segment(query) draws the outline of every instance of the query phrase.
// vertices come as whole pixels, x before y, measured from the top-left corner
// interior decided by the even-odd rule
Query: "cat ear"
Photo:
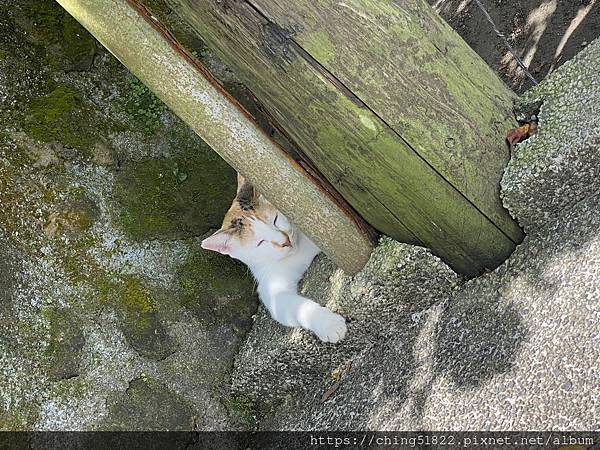
[[[257,200],[257,194],[255,190],[253,185],[243,177],[238,174],[238,184],[237,189],[236,200],[242,205],[255,205]]]
[[[245,179],[241,174],[237,173],[237,193],[239,193],[241,188],[245,184],[246,180]]]
[[[230,253],[229,239],[230,237],[228,233],[223,230],[219,230],[212,235],[202,241],[201,246],[204,249],[218,252],[222,254],[226,255]]]

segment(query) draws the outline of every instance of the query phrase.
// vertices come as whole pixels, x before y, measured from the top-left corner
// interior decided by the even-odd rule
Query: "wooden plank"
[[[456,271],[473,276],[488,268],[496,267],[515,248],[515,242],[504,232],[418,154],[403,138],[341,81],[293,40],[290,32],[268,18],[252,4],[246,1],[215,1],[171,0],[172,6],[236,72],[322,173],[354,208],[377,229],[401,241],[425,245],[448,262]],[[380,62],[364,60],[363,67],[377,66]],[[499,175],[487,182],[495,186]],[[462,136],[456,135],[458,147]]]
[[[132,0],[56,0],[194,130],[235,169],[254,183],[260,192],[307,234],[337,264],[349,273],[356,273],[364,266],[373,247],[372,235],[360,217],[350,214],[348,209],[340,205],[275,143],[262,130],[242,107],[224,91],[208,70],[178,45],[166,30],[146,13],[143,7]]]
[[[392,129],[419,155],[516,243],[522,239],[522,231],[501,204],[499,194],[499,181],[510,156],[508,146],[504,145],[505,131],[515,126],[511,103],[516,97],[470,47],[464,43],[424,0],[405,0],[401,2],[353,0],[296,1],[278,0],[248,0],[249,4],[270,21],[287,30],[291,39],[341,82]]]

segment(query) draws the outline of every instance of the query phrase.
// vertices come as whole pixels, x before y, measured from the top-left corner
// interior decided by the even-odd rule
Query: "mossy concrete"
[[[45,0],[36,0],[28,3],[15,5],[19,10],[19,14],[15,15],[15,21],[18,27],[24,31],[28,42],[33,44],[52,69],[59,70],[75,71],[88,69],[91,65],[97,48],[95,39],[87,33],[81,25],[63,10],[56,8],[52,3]]]
[[[110,408],[102,428],[120,431],[129,431],[135,429],[139,429],[147,431],[193,431],[195,427],[195,414],[194,409],[175,393],[171,391],[164,385],[157,380],[146,376],[131,380],[126,391]]]
[[[73,378],[79,375],[81,354],[85,341],[83,333],[73,318],[66,312],[56,308],[49,308],[42,311],[50,326],[50,338],[46,353],[49,357],[49,378],[54,381]]]
[[[25,113],[24,129],[31,138],[44,142],[60,142],[68,147],[89,150],[94,133],[89,131],[89,127],[82,126],[78,119],[81,115],[87,113],[83,107],[80,96],[76,90],[66,85],[58,85],[47,94],[39,97],[30,102]]]
[[[200,237],[218,225],[235,191],[235,172],[53,1],[19,0],[0,6],[0,186],[0,430],[83,429],[206,429],[245,428],[245,420],[230,406],[228,384],[235,353],[250,326],[256,303],[252,279],[242,267],[229,259],[205,259],[199,244]],[[157,401],[162,404],[161,414],[154,410]]]
[[[158,159],[149,159],[124,163],[117,175],[115,187],[115,194],[122,212],[118,218],[120,224],[129,237],[136,240],[161,238],[174,239],[186,237],[201,236],[210,229],[219,228],[232,199],[235,195],[235,172],[205,146],[201,148],[185,148],[177,157]]]
[[[177,273],[177,281],[180,288],[180,293],[179,297],[181,304],[194,313],[199,320],[214,326],[232,325],[241,332],[247,332],[252,323],[249,319],[256,310],[257,304],[253,295],[254,285],[247,280],[248,269],[240,263],[232,264],[229,258],[220,254],[203,252],[197,247],[180,267]]]
[[[129,79],[129,84],[131,88],[131,94],[127,104],[126,111],[141,124],[143,128],[146,132],[150,133],[155,126],[159,123],[160,114],[165,108],[164,104],[140,81],[134,77]]]
[[[148,289],[137,278],[127,277],[120,285],[116,285],[112,295],[117,302],[122,321],[121,329],[128,343],[142,356],[156,360],[162,360],[175,352],[177,348],[176,344],[163,324],[157,309],[156,301]]]

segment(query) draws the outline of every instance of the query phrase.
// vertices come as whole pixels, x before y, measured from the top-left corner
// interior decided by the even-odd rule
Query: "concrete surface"
[[[261,309],[249,338],[237,357],[232,383],[235,391],[251,399],[261,429],[486,430],[599,430],[598,394],[600,386],[600,178],[600,40],[596,41],[522,98],[521,110],[541,99],[540,133],[517,147],[501,184],[504,203],[527,231],[528,237],[499,269],[467,282],[459,280],[439,260],[426,251],[383,239],[365,270],[354,278],[346,277],[323,258],[313,265],[304,282],[304,292],[351,319],[346,342],[338,346],[322,345],[304,331],[288,331],[274,324]],[[336,391],[323,403],[323,396],[335,385],[336,373],[342,376]]]

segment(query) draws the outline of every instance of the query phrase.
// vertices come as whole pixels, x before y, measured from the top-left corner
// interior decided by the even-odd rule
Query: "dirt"
[[[600,34],[600,0],[480,0],[495,24],[499,32],[503,34],[534,78],[539,82],[548,74],[574,56]],[[434,8],[488,64],[495,69],[514,90],[520,93],[532,86],[533,82],[528,79],[508,50],[504,41],[496,33],[475,0],[427,0]]]

